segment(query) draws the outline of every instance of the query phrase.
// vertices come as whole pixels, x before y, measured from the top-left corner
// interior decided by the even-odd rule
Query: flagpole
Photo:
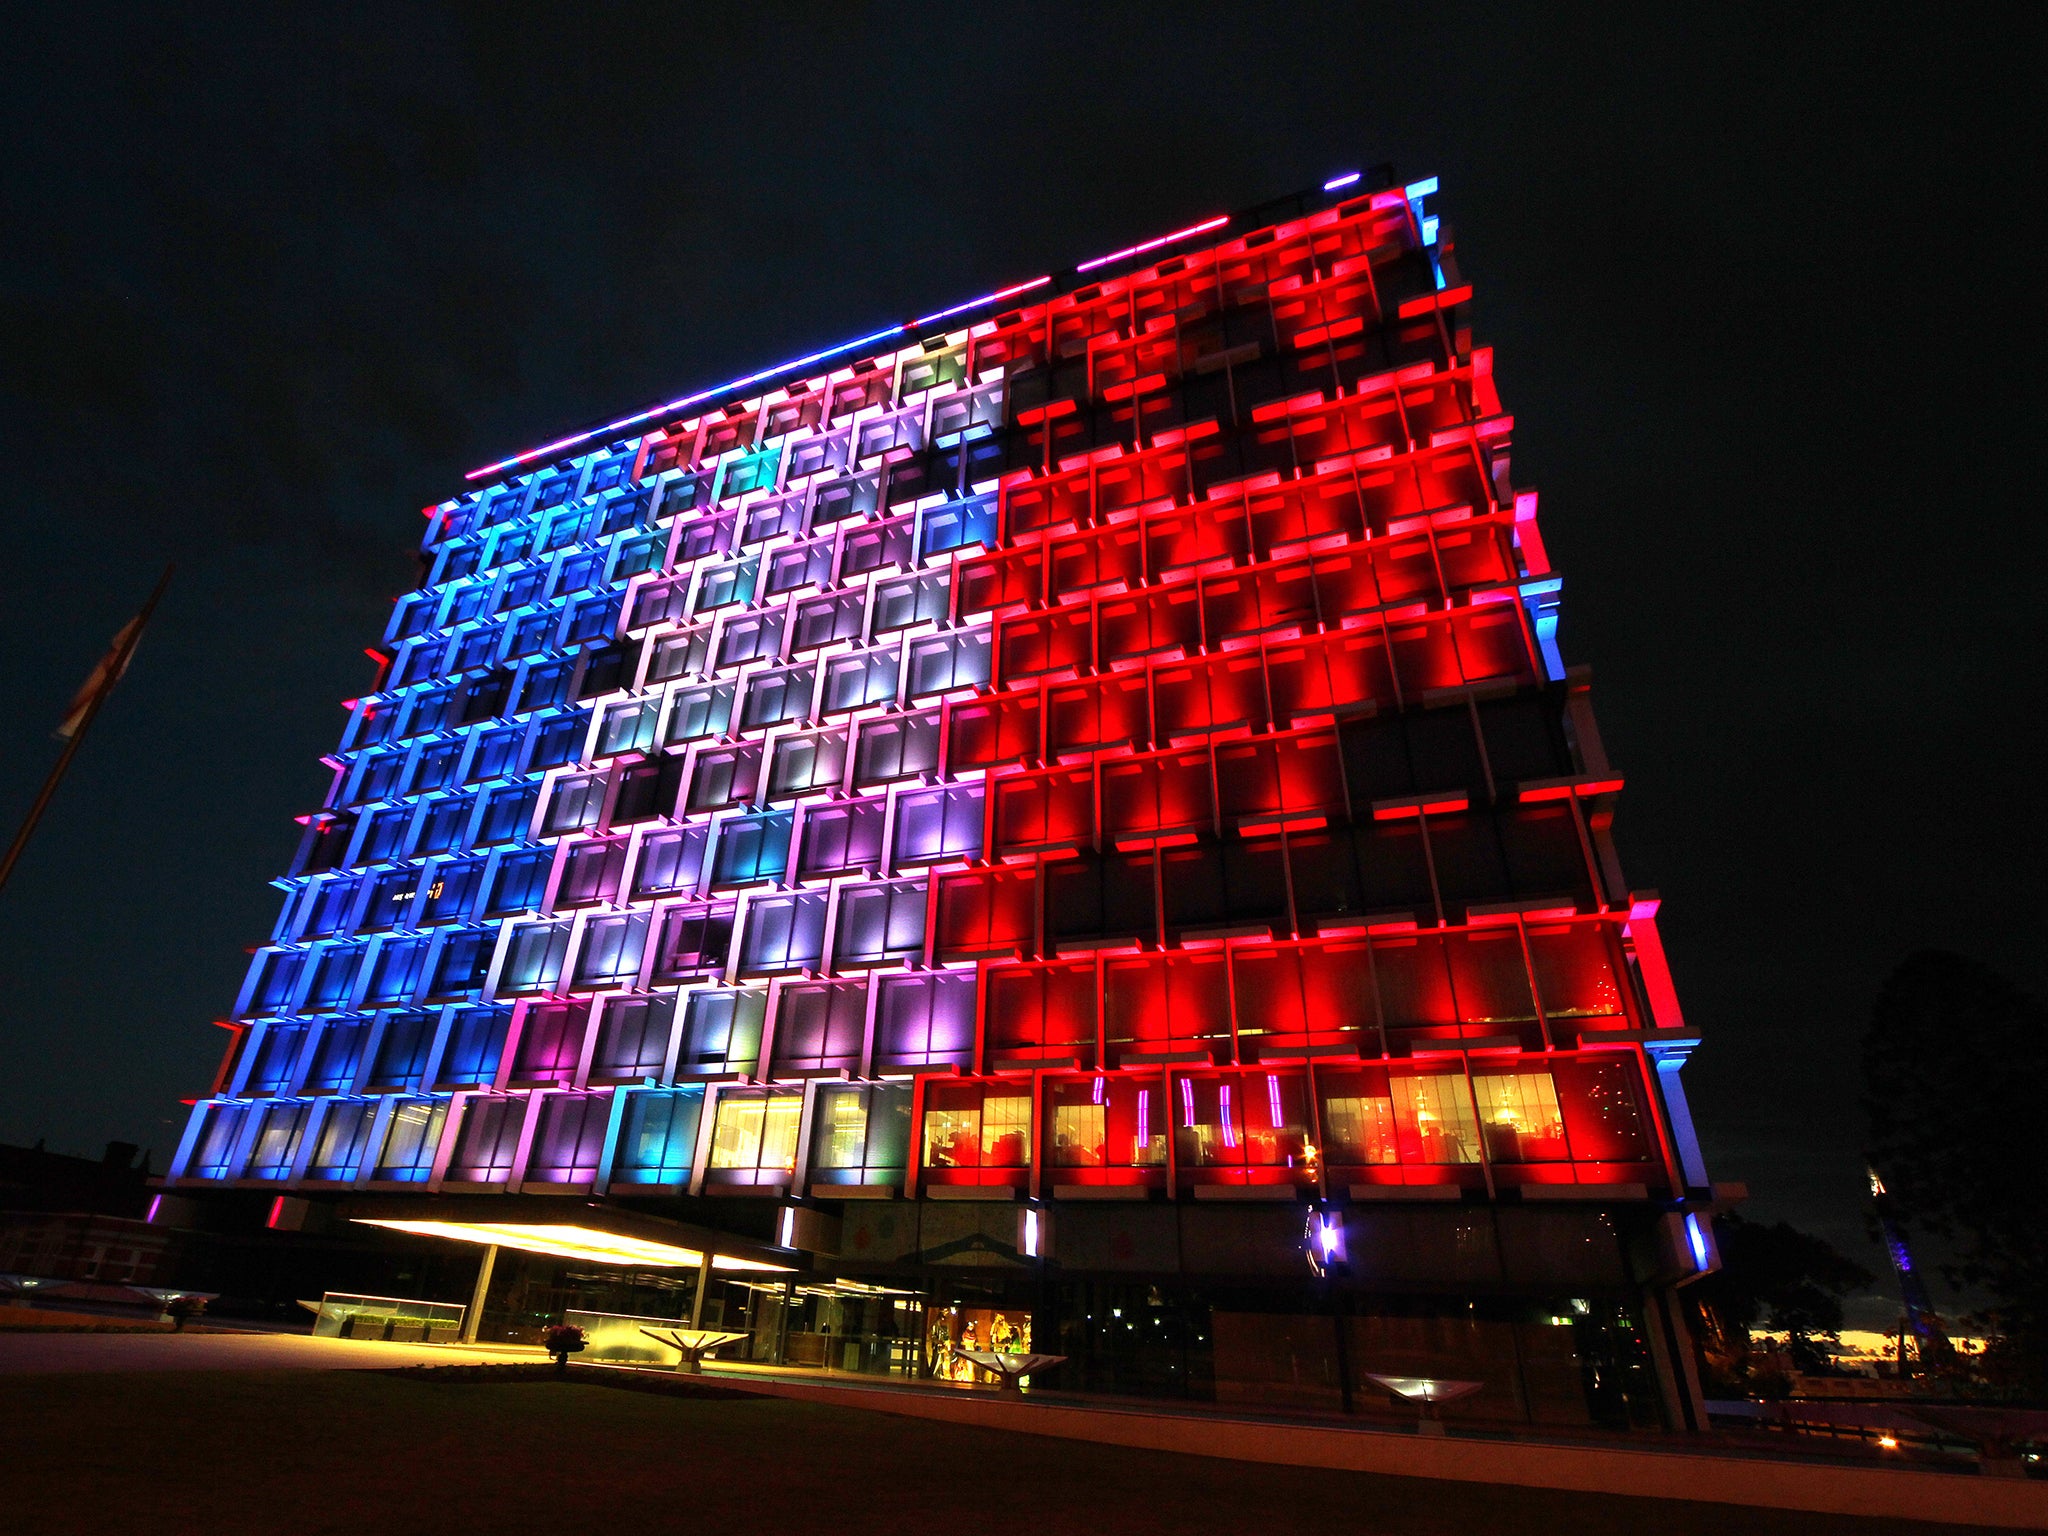
[[[25,819],[0,862],[0,890],[4,888],[85,737],[93,719],[122,676],[147,625],[172,576],[175,564],[168,564],[121,647],[40,790]]]

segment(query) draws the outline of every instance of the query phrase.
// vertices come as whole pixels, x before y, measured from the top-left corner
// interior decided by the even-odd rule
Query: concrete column
[[[702,1328],[708,1293],[712,1280],[714,1265],[714,1254],[708,1244],[700,1261],[697,1285],[691,1308],[690,1328]]]
[[[464,1344],[476,1344],[489,1287],[493,1276],[498,1249],[496,1244],[484,1247],[470,1304],[465,1316],[461,1338]]]

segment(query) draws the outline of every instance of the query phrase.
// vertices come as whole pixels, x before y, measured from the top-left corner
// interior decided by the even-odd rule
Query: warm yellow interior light
[[[561,1257],[644,1267],[695,1268],[702,1264],[702,1251],[566,1224],[535,1224],[356,1218],[357,1223],[430,1237],[439,1237]],[[720,1254],[713,1258],[714,1270],[789,1272],[788,1267]]]

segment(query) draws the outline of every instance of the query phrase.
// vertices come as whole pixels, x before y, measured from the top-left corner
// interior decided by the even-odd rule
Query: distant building
[[[1656,896],[1627,885],[1609,831],[1621,782],[1557,640],[1560,583],[1508,461],[1511,429],[1427,180],[1399,188],[1341,176],[1323,189],[1197,225],[504,460],[426,514],[424,583],[395,606],[377,682],[350,717],[229,1027],[234,1041],[178,1148],[169,1187],[273,1190],[272,1225],[368,1220],[525,1253],[497,1268],[484,1331],[517,1331],[569,1305],[653,1308],[748,1331],[754,1356],[858,1371],[972,1374],[958,1350],[995,1346],[1063,1354],[1062,1386],[1306,1407],[1377,1406],[1365,1372],[1483,1379],[1469,1412],[1510,1421],[1691,1424],[1698,1395],[1670,1292],[1711,1265],[1707,1184],[1678,1077],[1690,1048],[1658,937]]]
[[[0,1274],[112,1284],[147,1284],[159,1277],[173,1234],[144,1220],[150,1199],[148,1158],[133,1144],[112,1142],[99,1160],[49,1152],[43,1147],[0,1146]]]

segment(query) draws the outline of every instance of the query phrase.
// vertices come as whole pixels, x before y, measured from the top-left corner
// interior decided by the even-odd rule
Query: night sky
[[[89,1153],[116,1136],[167,1151],[228,1038],[218,1031],[308,809],[395,595],[411,586],[420,507],[462,489],[462,471],[578,427],[1374,161],[1434,176],[1516,426],[1515,478],[1541,491],[1546,541],[1565,576],[1566,659],[1591,664],[1607,747],[1629,780],[1616,830],[1632,885],[1657,887],[1684,1007],[1708,1039],[1687,1075],[1713,1170],[1753,1188],[1752,1213],[1813,1228],[1878,1269],[1862,1227],[1856,1042],[1884,973],[1916,946],[1955,947],[2043,991],[2041,359],[2037,35],[1996,31],[1946,7],[1898,24],[1870,6],[1523,8],[1511,19],[1439,6],[884,6],[564,7],[549,21],[506,6],[12,7],[0,77],[0,517],[0,818],[11,828],[52,760],[65,701],[170,558],[180,569],[155,625],[0,905],[0,1139]],[[1896,1306],[1873,1295],[1855,1312],[1881,1326]]]

